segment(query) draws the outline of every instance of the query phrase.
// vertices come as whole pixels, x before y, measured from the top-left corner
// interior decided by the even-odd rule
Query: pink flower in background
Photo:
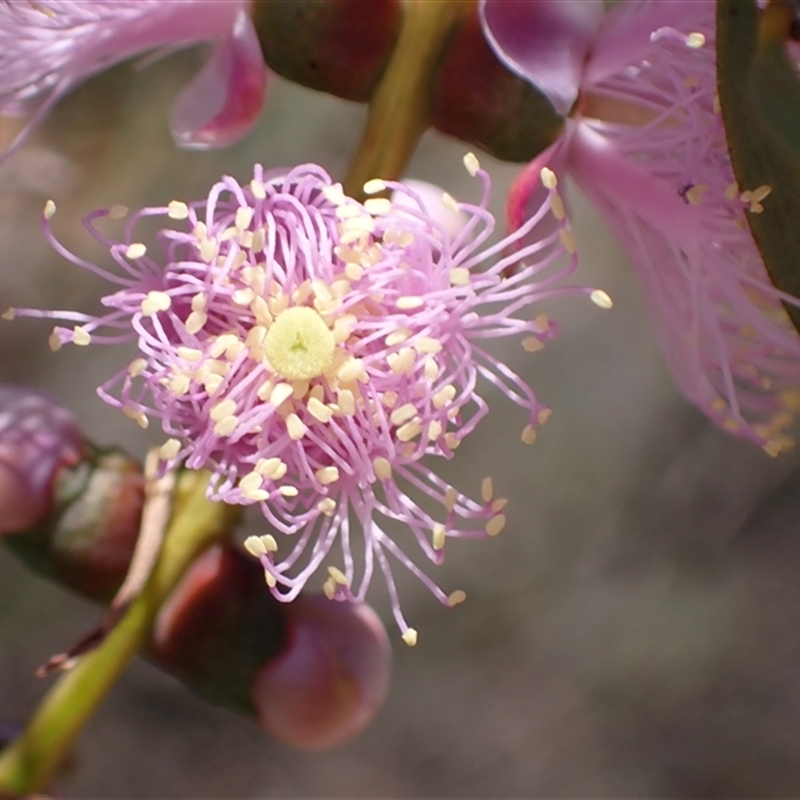
[[[91,75],[134,56],[157,48],[168,51],[206,41],[213,44],[213,52],[204,68],[178,98],[173,109],[171,124],[174,138],[182,146],[196,148],[224,146],[237,140],[251,128],[261,111],[266,84],[266,68],[248,12],[248,0],[36,0],[6,0],[0,4],[0,114],[22,114],[33,112],[32,118],[4,155],[13,151],[62,96]]]
[[[140,356],[98,390],[102,398],[145,426],[155,417],[170,437],[160,449],[165,463],[213,470],[209,496],[229,503],[258,504],[271,525],[289,538],[279,545],[271,535],[248,539],[247,548],[260,559],[274,594],[291,601],[323,563],[329,568],[325,591],[332,598],[362,601],[376,566],[386,578],[395,618],[410,645],[417,639],[401,613],[389,558],[409,568],[444,605],[463,601],[463,592],[445,594],[413,561],[394,536],[398,533],[434,563],[441,563],[447,538],[496,536],[505,524],[504,501],[494,498],[490,478],[483,482],[480,502],[462,495],[427,467],[425,457],[450,457],[488,410],[477,389],[478,377],[486,379],[527,412],[522,441],[533,442],[536,425],[550,414],[520,377],[483,349],[483,341],[516,334],[530,353],[540,349],[556,328],[543,313],[533,318],[521,313],[551,296],[588,291],[562,286],[574,267],[574,246],[551,171],[544,170],[542,205],[514,235],[487,247],[495,222],[488,210],[489,178],[471,154],[464,163],[483,183],[480,204],[458,203],[446,194],[438,202],[463,216],[464,226],[453,236],[414,190],[396,182],[370,181],[364,188],[370,194],[391,189],[394,199],[352,200],[318,167],[309,164],[275,176],[256,166],[252,180],[242,185],[228,176],[215,185],[205,201],[143,209],[128,221],[123,242],[111,241],[89,226],[108,247],[120,273],[112,273],[68,253],[45,228],[55,247],[73,262],[102,276],[119,288],[101,301],[110,310],[99,317],[74,312],[15,311],[20,315],[66,319],[78,324],[54,330],[52,345],[137,342]],[[152,252],[133,235],[137,222],[150,217],[164,217],[170,225],[159,233],[160,252]],[[591,297],[601,306],[611,302],[598,290]],[[536,229],[547,232],[525,244],[519,244]],[[99,210],[86,223],[110,213]],[[45,220],[56,210],[50,202]]]
[[[508,210],[512,228],[521,225],[539,201],[538,175],[546,164],[558,174],[569,173],[610,224],[638,271],[662,347],[674,377],[683,392],[721,427],[759,444],[772,456],[794,444],[786,432],[800,406],[800,339],[782,304],[799,302],[772,286],[747,224],[747,213],[769,213],[769,186],[737,187],[730,161],[716,91],[715,48],[715,3],[711,0],[628,0],[604,16],[602,2],[553,0],[517,2],[481,0],[485,35],[506,64],[549,96],[559,112],[572,115],[560,140],[536,159],[518,179],[510,195]]]

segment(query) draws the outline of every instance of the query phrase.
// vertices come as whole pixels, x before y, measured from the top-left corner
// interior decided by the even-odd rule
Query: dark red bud
[[[226,544],[213,547],[195,562],[160,611],[155,625],[149,650],[152,658],[158,665],[177,677],[198,695],[212,702],[249,715],[258,713],[252,698],[252,684],[259,669],[284,647],[286,606],[273,598],[265,584],[263,570],[257,561]]]
[[[389,686],[391,655],[387,634],[375,612],[367,605],[333,601],[320,595],[300,597],[287,606],[288,638],[283,652],[259,671],[254,684],[255,700],[261,722],[268,732],[288,743],[304,749],[321,749],[341,745],[361,732],[373,719],[384,702]]]
[[[254,0],[252,14],[266,62],[273,71],[290,80],[313,89],[330,93],[348,100],[367,101],[379,79],[391,54],[402,20],[402,3],[397,0],[272,0]]]
[[[483,35],[478,14],[474,10],[457,32],[437,75],[431,117],[431,124],[442,132],[478,146],[501,160],[527,163],[557,139],[565,122],[556,112],[549,100],[529,83],[508,70],[497,58]]]

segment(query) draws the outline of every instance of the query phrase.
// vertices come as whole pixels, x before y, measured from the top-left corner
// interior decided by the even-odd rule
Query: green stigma
[[[287,309],[280,313],[269,329],[264,344],[267,360],[274,371],[288,380],[307,380],[321,375],[332,364],[335,347],[334,335],[317,311],[312,308],[304,306],[295,306]]]

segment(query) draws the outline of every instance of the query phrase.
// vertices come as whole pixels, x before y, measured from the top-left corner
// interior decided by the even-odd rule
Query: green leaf
[[[800,298],[800,240],[798,220],[800,193],[800,87],[783,53],[783,40],[772,27],[773,19],[762,21],[755,0],[717,0],[717,69],[719,98],[734,171],[741,190],[753,190],[763,186],[771,187],[771,193],[764,201],[763,213],[747,212],[747,220],[773,284],[784,292]],[[800,331],[800,309],[787,304],[786,308],[796,328]]]

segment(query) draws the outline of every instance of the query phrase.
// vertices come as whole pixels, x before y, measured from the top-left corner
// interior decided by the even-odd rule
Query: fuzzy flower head
[[[534,17],[545,9],[560,20],[558,29],[581,69],[565,109],[574,103],[564,138],[534,161],[516,183],[508,202],[512,226],[519,226],[537,204],[537,176],[546,163],[557,173],[569,173],[613,228],[639,274],[660,342],[674,377],[684,394],[724,429],[757,443],[773,456],[794,444],[789,432],[800,405],[800,338],[783,305],[798,306],[798,300],[774,288],[748,226],[748,214],[769,213],[770,186],[738,187],[729,156],[716,86],[715,3],[711,0],[683,2],[628,0],[604,16],[601,4],[593,1],[514,4],[483,0],[484,25],[488,38],[507,64],[558,100],[564,98],[564,84],[551,82],[545,59],[528,50],[519,30],[539,30]],[[530,18],[511,20],[507,6],[523,6]],[[570,7],[579,12],[580,25],[567,14]],[[587,37],[592,15],[595,31]]]
[[[518,376],[483,349],[484,340],[518,334],[526,351],[538,351],[556,330],[546,315],[520,314],[546,297],[576,290],[560,285],[574,268],[574,247],[551,171],[545,170],[546,197],[537,214],[509,239],[487,246],[495,222],[487,209],[490,180],[471,153],[464,164],[484,185],[480,204],[458,203],[447,194],[439,202],[465,216],[465,226],[454,236],[428,212],[418,192],[400,183],[373,179],[364,186],[368,195],[394,191],[395,201],[375,196],[362,203],[350,198],[316,165],[301,166],[275,177],[255,166],[253,180],[243,185],[227,176],[214,186],[206,201],[144,209],[130,218],[123,243],[103,238],[122,274],[111,274],[66,252],[45,227],[54,246],[75,263],[102,275],[120,288],[102,299],[109,312],[99,318],[78,313],[15,311],[19,314],[67,319],[79,324],[54,329],[53,346],[136,341],[141,355],[98,390],[102,398],[145,426],[155,417],[170,438],[159,449],[165,464],[214,471],[208,494],[214,499],[235,504],[258,504],[272,527],[288,537],[280,545],[272,535],[248,539],[247,547],[263,564],[267,582],[279,599],[292,600],[324,562],[329,569],[324,591],[332,598],[362,601],[376,566],[385,576],[396,620],[410,645],[417,637],[402,616],[391,570],[391,559],[407,567],[447,606],[463,601],[463,592],[443,593],[389,533],[394,526],[432,562],[441,563],[448,538],[497,536],[505,524],[504,500],[494,498],[491,479],[483,481],[480,502],[461,494],[428,469],[426,457],[450,457],[488,410],[477,389],[482,376],[527,412],[522,440],[530,444],[549,411]],[[159,233],[161,253],[153,254],[133,236],[136,223],[157,215],[170,225]],[[521,240],[539,225],[549,234],[523,246]],[[604,292],[591,295],[600,306],[611,304]]]
[[[0,114],[24,114],[34,111],[32,118],[4,155],[9,155],[64,94],[93,74],[139,54],[159,48],[165,52],[205,41],[215,44],[213,54],[201,72],[177,99],[172,116],[173,136],[181,146],[200,148],[227,145],[241,137],[253,125],[261,109],[266,83],[266,71],[255,31],[249,17],[247,0],[182,0],[175,2],[154,0],[6,0],[0,3]]]

